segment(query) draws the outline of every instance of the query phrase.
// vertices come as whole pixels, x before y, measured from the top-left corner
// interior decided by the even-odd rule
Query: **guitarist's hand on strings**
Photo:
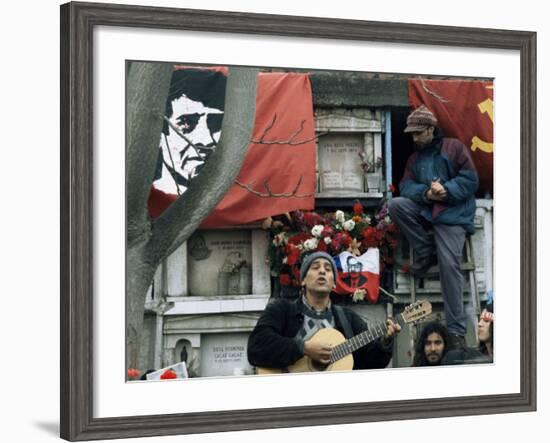
[[[324,364],[329,364],[332,348],[330,344],[316,342],[312,340],[304,341],[304,351],[305,355],[314,360]]]

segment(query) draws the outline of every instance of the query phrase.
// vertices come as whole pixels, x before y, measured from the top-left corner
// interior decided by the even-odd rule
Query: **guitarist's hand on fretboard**
[[[323,364],[329,364],[332,348],[330,344],[317,342],[310,340],[304,342],[304,352],[306,356],[315,361],[317,361]]]
[[[401,330],[401,326],[390,317],[386,320],[387,331],[385,335],[384,336],[384,341],[388,341],[398,334]]]

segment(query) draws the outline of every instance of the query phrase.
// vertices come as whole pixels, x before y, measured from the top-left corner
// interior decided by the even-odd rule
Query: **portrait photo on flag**
[[[376,303],[378,299],[380,279],[380,265],[379,252],[378,248],[370,248],[358,257],[347,251],[341,253],[334,258],[339,272],[334,292],[338,294],[352,294],[359,290],[365,290],[368,298],[372,303]]]

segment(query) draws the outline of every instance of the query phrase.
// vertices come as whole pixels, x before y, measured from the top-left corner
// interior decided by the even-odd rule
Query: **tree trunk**
[[[153,279],[157,266],[147,262],[146,243],[140,243],[127,250],[127,272],[126,295],[126,330],[127,352],[126,356],[127,368],[138,368],[139,354],[141,343],[144,315],[144,307],[146,295]]]
[[[223,197],[233,182],[241,167],[252,131],[254,120],[257,70],[245,68],[230,68],[226,89],[225,109],[220,142],[199,175],[192,180],[186,192],[167,209],[156,221],[152,222],[147,214],[147,200],[154,174],[162,126],[162,121],[172,67],[165,64],[133,62],[128,74],[127,133],[127,266],[126,312],[127,367],[138,367],[144,316],[145,297],[155,272],[161,261],[182,244],[194,231]]]
[[[126,299],[126,330],[127,352],[126,357],[127,367],[137,368],[141,334],[143,323],[145,297],[159,262],[156,257],[149,257],[147,245],[151,236],[152,224],[147,211],[147,201],[154,175],[165,108],[173,67],[167,63],[154,63],[132,62],[127,70],[127,132],[127,178],[126,190],[127,224],[127,249],[126,270],[127,276]]]

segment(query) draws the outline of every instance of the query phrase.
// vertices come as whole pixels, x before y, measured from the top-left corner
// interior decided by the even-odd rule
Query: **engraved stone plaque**
[[[364,174],[361,165],[361,160],[360,153],[363,153],[364,135],[357,133],[351,134],[331,134],[325,135],[319,138],[318,159],[320,178],[320,192],[330,192],[334,191],[351,192],[364,192]]]
[[[369,192],[379,192],[381,189],[381,184],[382,178],[381,174],[375,173],[370,173],[372,174],[367,174],[367,188]]]
[[[218,334],[203,334],[201,339],[200,356],[200,377],[211,376],[244,375],[253,373],[253,369],[248,362],[247,357],[247,347],[248,333],[222,333]]]
[[[188,250],[189,294],[193,296],[205,296],[251,294],[252,288],[252,277],[251,273],[252,263],[251,232],[247,230],[225,231],[200,231],[192,236],[188,242],[190,246]]]

